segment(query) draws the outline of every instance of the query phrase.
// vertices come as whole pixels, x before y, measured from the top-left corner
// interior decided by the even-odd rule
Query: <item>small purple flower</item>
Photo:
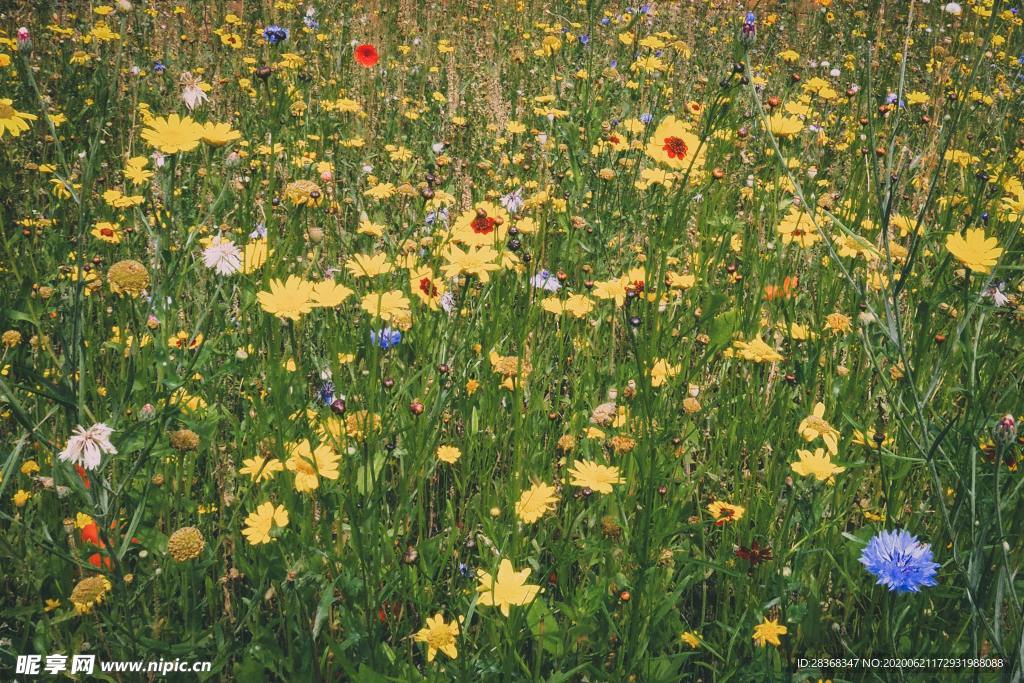
[[[558,292],[561,288],[561,284],[555,276],[546,269],[542,269],[538,273],[534,275],[530,282],[532,287],[544,290],[550,292]]]
[[[262,35],[267,42],[271,45],[275,45],[288,39],[289,35],[289,30],[275,24],[271,24],[265,28]]]
[[[610,24],[610,18],[606,16],[599,21],[602,26],[606,26]]]
[[[264,223],[260,223],[255,226],[254,230],[249,233],[249,237],[252,239],[265,239],[267,236],[267,229]]]
[[[589,44],[590,40],[590,36],[586,34],[582,34],[584,35],[579,36],[579,42],[583,45],[585,46]]]
[[[921,543],[917,537],[905,530],[881,531],[871,539],[861,554],[859,561],[878,579],[876,584],[887,586],[890,590],[898,593],[917,592],[923,587],[937,585],[936,570],[940,565],[933,561],[933,554],[929,544]]]
[[[639,120],[645,125],[649,124],[653,120],[653,116],[650,112],[645,112],[640,115]]]
[[[312,31],[318,30],[319,24],[315,17],[316,12],[315,8],[310,6],[306,10],[303,20],[306,27]]]
[[[152,71],[156,74],[161,75],[165,72],[167,67],[159,59],[153,63]]]
[[[428,227],[439,221],[442,225],[447,225],[449,221],[449,213],[447,207],[443,207],[435,212],[429,212],[425,218],[425,223]]]
[[[402,336],[400,331],[389,327],[386,327],[378,331],[370,331],[371,341],[383,350],[387,350],[396,346],[401,342]]]
[[[522,188],[517,188],[517,189],[501,197],[500,204],[511,214],[517,214],[522,207],[524,202],[522,194]]]
[[[324,404],[329,406],[334,400],[334,395],[335,387],[333,383],[326,380],[319,390],[318,394],[320,399]]]

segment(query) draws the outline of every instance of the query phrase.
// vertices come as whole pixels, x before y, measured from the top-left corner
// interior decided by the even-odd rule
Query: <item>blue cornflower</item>
[[[585,34],[579,36],[579,41],[582,45],[586,46],[590,41],[590,39],[589,35]]]
[[[370,331],[371,341],[382,349],[387,350],[397,345],[401,342],[402,336],[400,331],[389,327],[386,327],[378,331]]]
[[[321,401],[326,405],[330,405],[334,400],[335,385],[330,381],[325,381],[319,390],[318,394]]]
[[[933,561],[933,554],[929,544],[921,543],[917,537],[905,530],[881,531],[870,540],[858,560],[878,579],[877,584],[887,586],[889,590],[901,593],[919,591],[921,587],[937,585],[936,570],[940,565]]]
[[[645,125],[649,124],[653,120],[653,116],[650,112],[645,112],[640,115],[639,120]]]
[[[159,75],[164,73],[167,67],[159,59],[153,63],[152,71]]]
[[[267,42],[272,45],[276,45],[289,37],[289,30],[275,24],[271,24],[265,28],[262,35]]]

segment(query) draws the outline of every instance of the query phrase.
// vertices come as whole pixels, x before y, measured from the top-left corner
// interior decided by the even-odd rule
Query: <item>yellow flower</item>
[[[651,379],[651,385],[656,388],[661,386],[669,379],[676,376],[681,371],[681,365],[670,365],[667,360],[659,358],[656,361],[650,371]]]
[[[283,471],[284,467],[281,461],[275,458],[269,458],[257,456],[243,460],[243,466],[240,470],[240,474],[245,474],[250,476],[252,480],[257,482],[270,479],[278,472]]]
[[[692,648],[696,648],[700,646],[700,639],[698,633],[691,631],[685,631],[680,636],[680,640],[688,645]]]
[[[834,475],[845,471],[845,467],[836,465],[831,462],[831,457],[825,453],[824,449],[818,448],[813,452],[801,449],[796,450],[800,460],[791,464],[791,469],[800,476],[813,476],[819,481],[826,481],[830,483],[834,480]]]
[[[372,293],[364,296],[361,301],[361,307],[365,312],[379,317],[386,322],[408,320],[410,316],[410,302],[401,291],[393,290],[382,294]]]
[[[262,504],[245,518],[246,527],[241,531],[251,545],[255,545],[269,543],[273,540],[270,534],[272,527],[276,526],[282,528],[288,525],[289,519],[287,510],[281,505],[275,506],[269,501]]]
[[[314,284],[294,275],[290,275],[284,283],[278,279],[270,280],[270,291],[258,292],[257,297],[261,307],[265,311],[282,319],[299,320],[301,316],[312,310]]]
[[[452,239],[465,245],[471,247],[493,246],[496,242],[503,243],[506,239],[510,225],[510,216],[506,210],[499,205],[486,201],[482,201],[460,214],[453,223],[451,231]]]
[[[515,511],[518,517],[525,523],[532,523],[536,521],[549,511],[554,510],[557,500],[556,489],[552,486],[542,483],[538,483],[523,492],[515,506]]]
[[[386,254],[382,253],[369,255],[367,254],[356,254],[345,263],[345,268],[356,278],[367,276],[372,277],[385,274],[392,272],[393,267]]]
[[[714,501],[706,507],[716,521],[716,525],[720,526],[726,522],[731,521],[737,521],[743,517],[745,513],[745,507],[730,504],[723,501]]]
[[[12,501],[15,506],[20,508],[27,504],[33,495],[28,491],[20,489],[12,496]]]
[[[333,308],[339,305],[346,299],[353,294],[353,290],[346,287],[331,280],[325,280],[314,284],[311,298],[314,306],[319,307]]]
[[[220,147],[241,137],[241,133],[233,129],[230,124],[224,123],[207,123],[202,125],[202,140],[211,146]]]
[[[12,137],[17,137],[23,132],[29,130],[29,125],[25,122],[36,120],[37,116],[29,113],[19,112],[13,108],[13,101],[10,99],[0,98],[0,139],[6,132],[10,132]]]
[[[514,605],[526,605],[533,601],[540,590],[540,586],[527,584],[526,580],[532,571],[528,568],[517,572],[509,560],[503,559],[500,564],[496,580],[491,574],[480,569],[477,570],[479,602],[482,606],[498,606],[504,616],[509,617],[509,606]]]
[[[798,433],[808,442],[820,437],[825,443],[832,455],[836,455],[838,448],[838,439],[841,434],[823,418],[825,407],[823,403],[818,402],[814,407],[811,415],[804,418],[798,427]]]
[[[596,282],[592,291],[594,296],[600,299],[613,299],[617,306],[623,306],[627,295],[626,285],[631,284],[626,277],[613,280]]]
[[[176,114],[172,114],[167,117],[155,117],[148,122],[148,127],[143,130],[142,136],[145,141],[165,154],[170,154],[191,150],[197,147],[204,134],[204,127],[188,116],[183,118]]]
[[[699,138],[692,132],[690,126],[672,116],[668,116],[656,128],[646,147],[646,155],[664,165],[674,170],[686,170],[692,167],[695,172],[703,167],[704,160],[704,150],[701,146]]]
[[[73,588],[70,599],[77,613],[82,614],[88,613],[97,605],[102,602],[106,595],[113,588],[110,582],[105,576],[95,575],[80,580]]]
[[[266,261],[269,252],[266,239],[257,239],[246,244],[243,250],[241,272],[245,274],[249,274],[260,268]]]
[[[410,289],[414,295],[433,310],[438,310],[440,299],[447,289],[444,281],[438,278],[430,267],[411,268],[409,272]]]
[[[996,237],[986,237],[984,230],[980,229],[968,229],[963,237],[955,233],[947,236],[946,247],[954,257],[972,271],[980,273],[988,273],[1004,250],[999,247]]]
[[[446,277],[450,279],[462,273],[478,276],[482,283],[489,282],[491,271],[499,270],[500,266],[495,262],[499,255],[490,245],[477,248],[470,248],[464,251],[452,243],[442,256],[449,262],[441,267]]]
[[[593,300],[586,296],[578,294],[573,294],[563,301],[557,297],[548,297],[542,301],[541,306],[546,311],[558,315],[569,313],[578,318],[584,318],[594,308],[594,304]]]
[[[319,206],[324,200],[324,194],[316,183],[308,180],[301,179],[288,183],[284,190],[285,197],[295,206]]]
[[[620,475],[619,467],[601,465],[591,461],[574,461],[573,467],[569,470],[572,485],[583,488],[588,488],[596,492],[608,494],[612,492],[612,485],[626,483]]]
[[[449,464],[455,464],[461,457],[461,451],[456,447],[448,445],[444,445],[439,447],[435,456],[440,460]]]
[[[457,651],[455,641],[459,633],[459,623],[454,620],[449,623],[445,623],[442,613],[438,613],[433,617],[428,617],[425,626],[412,637],[417,642],[426,643],[428,647],[427,660],[431,663],[439,650],[452,659],[457,658]]]
[[[779,625],[777,619],[773,620],[766,619],[763,623],[759,624],[754,628],[753,639],[756,645],[763,648],[767,643],[777,647],[782,644],[778,637],[787,634],[788,630],[785,626]]]
[[[318,488],[320,477],[332,480],[337,480],[339,476],[338,468],[340,457],[336,451],[328,445],[322,444],[313,449],[307,439],[290,445],[289,453],[290,457],[286,462],[287,469],[295,473],[295,489],[300,492],[308,492]]]
[[[803,122],[798,118],[790,116],[785,116],[781,114],[775,114],[768,118],[768,129],[774,136],[786,138],[796,136],[803,128]]]
[[[153,171],[146,169],[149,161],[148,157],[141,156],[137,156],[129,159],[126,164],[124,172],[125,178],[134,184],[140,185],[148,181],[154,175]]]
[[[810,213],[798,206],[792,205],[786,215],[777,227],[777,231],[781,236],[784,244],[789,244],[795,242],[800,246],[805,248],[812,246],[822,239],[820,234]]]
[[[738,354],[742,359],[760,363],[769,363],[783,361],[784,357],[759,338],[756,338],[749,342],[738,340],[733,343],[733,349],[728,350]]]
[[[852,331],[852,322],[848,315],[838,312],[834,312],[825,317],[825,328],[832,332],[841,334]]]

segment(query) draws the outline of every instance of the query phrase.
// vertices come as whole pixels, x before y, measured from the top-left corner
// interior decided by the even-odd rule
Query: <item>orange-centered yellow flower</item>
[[[763,623],[759,624],[754,628],[753,639],[756,645],[763,648],[767,643],[777,647],[782,644],[778,636],[787,634],[788,630],[785,626],[779,625],[777,619],[773,620],[766,619]]]
[[[432,617],[428,617],[425,626],[412,637],[417,642],[426,643],[428,647],[427,660],[431,663],[439,650],[452,659],[457,658],[456,639],[459,634],[459,623],[454,620],[449,623],[445,623],[443,615],[439,613]]]
[[[836,454],[838,449],[838,440],[840,433],[823,418],[825,407],[823,403],[819,402],[814,406],[812,414],[803,419],[798,428],[798,432],[808,443],[821,436],[831,454]]]

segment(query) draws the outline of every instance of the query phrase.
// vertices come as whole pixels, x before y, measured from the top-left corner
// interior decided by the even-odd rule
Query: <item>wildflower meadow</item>
[[[1021,681],[1024,675],[1024,261],[1024,7],[1004,0],[662,0],[636,6],[605,0],[106,0],[5,0],[0,17],[0,681],[508,681],[581,682],[953,680]]]

